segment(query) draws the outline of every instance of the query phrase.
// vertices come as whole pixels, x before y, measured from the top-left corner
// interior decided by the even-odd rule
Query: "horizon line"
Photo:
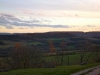
[[[100,32],[100,31],[85,31],[87,32],[83,31],[49,31],[45,32],[13,32],[14,33],[6,32],[0,32],[0,34],[17,34],[18,33],[18,34],[31,33],[44,33],[57,32],[81,32],[85,33],[92,32]]]

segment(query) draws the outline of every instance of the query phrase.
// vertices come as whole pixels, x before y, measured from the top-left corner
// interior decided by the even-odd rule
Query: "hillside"
[[[80,44],[85,42],[86,39],[89,39],[92,44],[100,45],[100,32],[86,32],[88,33],[80,32],[48,32],[46,33],[14,33],[10,35],[9,35],[5,33],[4,35],[0,35],[0,56],[7,56],[7,55],[11,48],[12,49],[15,45],[17,43],[18,43],[22,45],[26,45],[31,46],[44,52],[48,52],[49,51],[49,47],[50,47],[49,41],[52,40],[52,43],[54,47],[56,50],[56,51],[60,51],[61,49],[61,42],[64,41],[66,42],[66,47],[67,45],[70,51],[75,50],[79,50]]]
[[[64,38],[76,36],[67,32],[49,32],[47,33],[21,33],[9,35],[7,34],[6,36],[5,34],[3,35],[4,34],[0,35],[0,40],[11,40],[15,39],[19,40],[23,40],[37,38],[42,38],[40,39],[45,38]]]

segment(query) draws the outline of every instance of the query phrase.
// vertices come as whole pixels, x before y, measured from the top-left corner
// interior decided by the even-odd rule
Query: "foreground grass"
[[[16,70],[12,70],[8,72],[4,72],[0,73],[0,75],[70,75],[71,74],[79,71],[82,70],[92,67],[99,65],[100,65],[100,64],[90,64],[88,65],[81,65],[67,66],[61,66],[54,68],[38,68],[24,69]]]

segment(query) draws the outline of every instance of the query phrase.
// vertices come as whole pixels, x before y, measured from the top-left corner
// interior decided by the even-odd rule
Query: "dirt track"
[[[98,69],[94,69],[91,73],[90,71],[88,74],[85,75],[99,75],[100,73],[100,68],[96,68]]]
[[[83,73],[84,73],[88,72],[87,74],[84,75],[96,75],[100,74],[100,66],[97,66],[95,67],[83,70],[79,72],[72,74],[70,75],[79,75]],[[92,70],[91,72],[90,72],[87,71],[89,71]]]

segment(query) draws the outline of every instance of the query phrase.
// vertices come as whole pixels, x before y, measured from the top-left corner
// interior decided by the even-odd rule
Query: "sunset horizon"
[[[39,33],[55,31],[80,31],[87,32],[96,31],[100,31],[100,3],[99,5],[100,1],[98,0],[68,0],[70,1],[62,0],[54,0],[56,1],[50,0],[46,1],[44,0],[38,1],[32,0],[20,0],[22,1],[16,0],[18,1],[14,0],[9,1],[7,0],[0,0],[0,33],[4,32],[13,33]]]

